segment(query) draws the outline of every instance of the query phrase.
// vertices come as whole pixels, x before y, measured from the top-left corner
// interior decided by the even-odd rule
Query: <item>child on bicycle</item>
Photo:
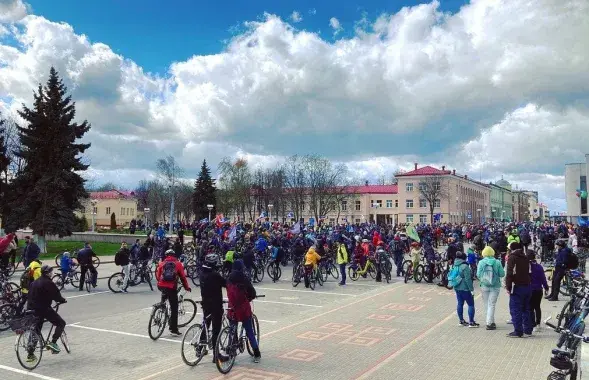
[[[412,262],[412,266],[414,270],[414,273],[416,273],[415,270],[418,266],[421,260],[422,256],[423,253],[419,243],[418,242],[414,242],[412,243],[411,244],[410,255]]]
[[[65,280],[66,278],[70,273],[70,271],[73,271],[73,261],[71,257],[69,252],[64,252],[61,258],[60,263],[60,267],[62,280],[65,284]]]

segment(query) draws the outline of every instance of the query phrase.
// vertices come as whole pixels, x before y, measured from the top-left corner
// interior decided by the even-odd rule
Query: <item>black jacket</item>
[[[115,256],[115,264],[118,265],[124,266],[129,264],[130,262],[130,250],[127,248],[121,248],[117,253]]]
[[[62,296],[58,288],[49,277],[43,275],[29,285],[29,289],[27,301],[28,302],[27,307],[30,310],[44,310],[50,307],[53,301],[62,303],[67,301]]]
[[[77,260],[80,265],[87,265],[92,263],[92,257],[96,255],[91,248],[84,248],[79,251],[77,256]]]
[[[226,287],[226,280],[217,272],[203,266],[200,278],[200,287],[202,302],[202,306],[206,313],[221,312],[223,311],[223,297],[222,288]]]
[[[513,285],[519,285],[523,286],[531,284],[530,265],[528,258],[523,252],[523,250],[513,250],[509,255],[506,267],[505,285],[507,290],[511,292]]]

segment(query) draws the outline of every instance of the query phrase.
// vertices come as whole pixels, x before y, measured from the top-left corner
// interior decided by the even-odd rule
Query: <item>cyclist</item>
[[[176,259],[174,249],[168,249],[165,253],[165,258],[159,264],[156,270],[156,275],[157,285],[162,294],[160,302],[165,303],[166,299],[170,302],[170,317],[169,324],[170,334],[177,336],[182,335],[178,329],[178,291],[177,287],[178,277],[181,279],[183,287],[189,292],[191,291],[186,278],[183,265]]]
[[[127,242],[122,242],[120,250],[116,254],[114,260],[116,265],[121,266],[124,276],[123,283],[123,287],[122,291],[127,293],[128,282],[130,274],[130,251],[127,246]]]
[[[200,277],[200,287],[202,302],[201,301],[202,311],[204,316],[211,316],[207,321],[207,327],[210,328],[212,322],[212,347],[215,347],[218,336],[222,327],[223,309],[223,297],[222,288],[226,287],[226,281],[217,271],[217,266],[219,262],[219,255],[213,253],[206,256]],[[206,341],[206,335],[204,329],[201,335],[201,341]],[[213,357],[213,362],[216,360]],[[203,354],[206,354],[206,350]]]
[[[93,265],[92,261],[92,257],[96,257],[96,255],[92,249],[91,245],[86,241],[85,247],[78,252],[77,259],[81,269],[80,281],[79,286],[79,291],[83,290],[85,282],[85,277],[89,271],[92,276],[92,283],[93,287],[96,287],[97,279],[97,272]]]
[[[60,260],[60,267],[61,271],[62,281],[66,282],[65,281],[73,266],[73,261],[70,257],[70,253],[68,252],[64,252],[61,259]]]
[[[250,303],[256,296],[256,291],[244,272],[244,265],[242,260],[236,260],[233,265],[233,269],[227,280],[227,293],[229,310],[228,315],[229,319],[234,323],[241,322],[246,332],[249,341],[254,353],[254,363],[260,363],[261,355],[254,331],[252,320],[252,312]],[[221,356],[218,360],[224,360]]]
[[[305,256],[305,264],[304,262],[305,267],[312,267],[312,276],[317,276],[317,266],[320,260],[321,260],[321,256],[316,252],[316,246],[312,245],[307,252]],[[307,288],[308,286],[307,282],[308,280],[306,278],[305,285]]]
[[[67,300],[63,298],[59,290],[51,279],[53,268],[48,265],[43,265],[40,270],[42,275],[36,280],[32,282],[30,287],[27,306],[28,310],[33,310],[35,315],[40,318],[35,330],[40,334],[44,321],[46,320],[54,325],[55,329],[51,341],[46,343],[46,347],[54,353],[59,353],[60,349],[57,344],[57,340],[60,338],[65,327],[66,323],[51,306],[53,301],[66,304]],[[29,351],[28,355],[27,362],[33,362],[37,360],[34,354],[34,346],[33,351]]]
[[[21,292],[22,294],[21,303],[18,308],[20,311],[26,303],[31,283],[41,277],[41,272],[42,264],[39,259],[34,259],[29,265],[26,269],[21,276],[20,281]]]

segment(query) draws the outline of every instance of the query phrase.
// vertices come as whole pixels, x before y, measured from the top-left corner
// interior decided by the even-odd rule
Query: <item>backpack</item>
[[[29,270],[25,270],[21,276],[20,281],[20,287],[24,289],[28,289],[30,284],[34,281],[34,269],[30,268]]]
[[[168,261],[163,265],[162,276],[162,280],[166,282],[176,282],[177,278],[176,263],[173,261]]]
[[[467,265],[466,263],[462,263],[459,265],[454,265],[448,275],[448,285],[454,288],[461,284],[463,279],[461,274],[461,270],[460,269],[462,265]]]
[[[118,251],[115,255],[114,261],[116,266],[121,265],[121,257],[122,255],[121,251]]]
[[[579,265],[579,260],[576,254],[572,253],[569,252],[567,263],[567,269],[576,269]]]
[[[480,285],[483,286],[487,287],[491,287],[493,286],[494,274],[494,268],[493,264],[485,264],[482,274],[480,278]]]

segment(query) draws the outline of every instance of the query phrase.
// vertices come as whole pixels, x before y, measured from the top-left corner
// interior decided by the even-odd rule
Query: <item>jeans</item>
[[[163,303],[168,299],[170,306],[170,312],[169,327],[170,331],[178,331],[178,289],[173,289],[161,287],[158,287],[161,292],[161,302]]]
[[[94,264],[87,264],[85,265],[81,265],[81,272],[80,277],[79,290],[83,290],[85,283],[85,278],[88,271],[91,273],[92,277],[92,283],[95,287],[97,280],[97,272],[93,265]]]
[[[515,333],[519,335],[523,335],[523,333],[530,334],[532,333],[532,326],[530,322],[530,309],[531,289],[529,285],[514,285],[510,298],[509,307]]]
[[[555,268],[553,274],[552,282],[551,286],[551,297],[549,298],[558,299],[558,298],[560,291],[560,287],[563,279],[565,275],[565,270],[561,268]]]
[[[128,265],[123,265],[121,266],[124,277],[123,282],[123,289],[127,289],[130,272],[130,264],[126,264]]]
[[[345,285],[346,281],[346,265],[344,262],[343,264],[339,264],[339,267],[341,275],[341,280],[340,284]]]
[[[250,316],[250,318],[242,322],[242,324],[246,332],[247,337],[254,352],[258,351],[259,349],[258,343],[254,332],[253,325],[253,320]]]
[[[474,323],[476,321],[474,320],[475,312],[474,297],[470,291],[459,290],[455,290],[457,298],[457,314],[460,321],[464,321],[463,312],[463,308],[465,301],[468,306],[468,314],[470,323]]]
[[[531,294],[530,303],[530,324],[534,327],[541,325],[541,303],[543,296],[543,290],[533,290]]]
[[[402,267],[404,255],[401,253],[399,254],[395,253],[394,258],[395,264],[397,268],[397,277],[403,275],[403,269]]]
[[[487,326],[491,325],[495,323],[494,315],[495,313],[495,309],[498,297],[500,292],[500,288],[493,288],[481,287],[483,301],[483,305],[486,309],[486,324]]]

